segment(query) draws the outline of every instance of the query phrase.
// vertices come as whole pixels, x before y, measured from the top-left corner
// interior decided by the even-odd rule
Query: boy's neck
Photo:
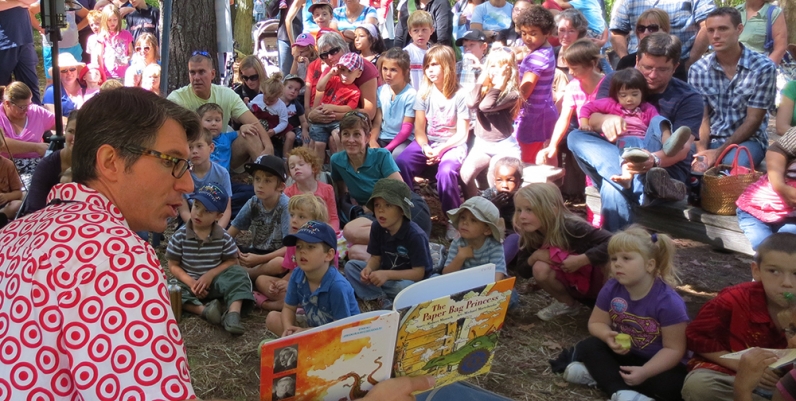
[[[413,41],[412,43],[417,47],[423,50],[428,50],[429,48],[428,42],[423,46],[424,45],[420,45]]]
[[[403,224],[407,224],[407,221],[403,218],[402,218],[399,223],[394,225],[394,226],[389,227],[385,227],[391,236],[392,236],[396,235],[398,231],[402,228]]]
[[[474,250],[480,249],[484,244],[487,238],[486,236],[482,235],[478,237],[473,239],[468,239],[463,241]]]
[[[192,224],[192,228],[197,237],[202,240],[206,240],[210,235],[212,232],[213,227],[215,223],[215,222],[211,223],[209,226],[201,227],[197,227],[193,221]]]
[[[271,210],[277,206],[280,198],[281,192],[277,192],[271,196],[264,199],[260,198],[261,203],[266,209]]]
[[[193,165],[192,173],[196,176],[201,178],[205,176],[210,170],[211,166],[211,162],[208,158],[205,162],[198,163]]]
[[[293,100],[291,99],[287,99],[284,95],[279,98],[283,101],[283,102],[285,105],[289,105]]]
[[[296,185],[300,192],[305,193],[309,193],[314,194],[317,190],[318,186],[318,182],[316,181],[314,176],[310,176],[301,181],[296,181]]]
[[[325,264],[321,267],[308,272],[304,271],[305,275],[311,288],[317,289],[321,284],[322,280],[324,276],[328,271],[330,267],[328,262],[322,262]]]

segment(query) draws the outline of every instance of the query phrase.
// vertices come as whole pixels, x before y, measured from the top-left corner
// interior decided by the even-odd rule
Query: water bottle
[[[170,279],[167,287],[169,292],[171,305],[175,319],[179,323],[181,319],[182,304],[181,289],[178,283],[178,279]]]

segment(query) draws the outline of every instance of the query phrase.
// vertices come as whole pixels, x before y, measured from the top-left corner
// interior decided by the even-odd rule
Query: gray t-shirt
[[[430,144],[445,142],[457,132],[458,119],[465,119],[469,120],[470,117],[466,102],[466,91],[461,89],[456,92],[451,100],[447,98],[434,86],[425,100],[419,93],[416,97],[414,108],[415,111],[424,111],[426,119],[426,131],[428,138]]]

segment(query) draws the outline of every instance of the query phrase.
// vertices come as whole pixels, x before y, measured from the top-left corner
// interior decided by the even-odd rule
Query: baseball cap
[[[295,234],[287,235],[283,240],[283,244],[286,246],[295,246],[299,239],[308,243],[324,243],[336,251],[337,249],[337,238],[334,229],[326,223],[313,220],[304,224]]]
[[[211,182],[195,190],[195,191],[189,198],[202,203],[206,210],[213,212],[225,212],[228,202],[228,195],[217,183]]]
[[[468,31],[461,37],[456,40],[455,45],[458,46],[463,46],[463,40],[467,40],[476,41],[486,42],[486,38],[482,31],[475,29],[477,30],[472,30]]]
[[[345,67],[351,71],[359,70],[363,70],[364,65],[362,57],[356,53],[351,52],[344,54],[338,62],[337,65],[341,65]]]
[[[297,36],[295,41],[292,47],[299,46],[305,47],[308,46],[315,46],[316,44],[315,38],[310,34],[308,33],[302,33]]]
[[[312,5],[309,8],[309,12],[311,13],[318,7],[322,6],[326,6],[333,10],[333,8],[330,1],[328,0],[314,0]]]
[[[403,211],[405,217],[411,220],[411,207],[415,205],[411,200],[412,192],[404,181],[387,178],[378,180],[375,185],[371,196],[366,205],[369,210],[374,210],[374,203],[376,198],[381,198],[390,204],[400,207]]]
[[[246,163],[244,166],[245,171],[253,176],[255,171],[260,170],[270,173],[280,178],[284,183],[287,179],[287,177],[284,162],[281,158],[273,155],[262,155],[253,163]]]
[[[284,77],[283,82],[284,83],[285,83],[290,80],[293,80],[299,82],[302,87],[305,86],[305,82],[302,78],[297,75],[293,74],[289,74]]]
[[[463,210],[469,210],[476,219],[488,225],[494,238],[500,242],[503,238],[503,233],[500,227],[500,213],[498,208],[490,201],[485,198],[479,196],[475,196],[466,200],[459,208],[453,209],[447,212],[453,226],[458,229],[458,222],[459,216]]]

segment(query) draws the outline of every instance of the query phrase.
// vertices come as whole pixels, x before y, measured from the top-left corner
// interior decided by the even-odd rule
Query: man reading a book
[[[706,303],[686,330],[688,349],[694,352],[694,356],[688,363],[689,373],[685,380],[682,392],[685,401],[706,401],[721,400],[732,401],[734,397],[733,390],[735,375],[739,367],[739,361],[720,357],[723,355],[753,347],[783,349],[788,346],[785,330],[778,315],[782,313],[789,313],[796,301],[796,250],[793,246],[796,241],[795,234],[778,233],[770,236],[759,245],[752,267],[752,275],[755,281],[740,284],[722,290],[717,297]],[[756,393],[771,395],[782,373],[767,368],[762,375]],[[751,400],[764,400],[759,395],[755,394]]]

